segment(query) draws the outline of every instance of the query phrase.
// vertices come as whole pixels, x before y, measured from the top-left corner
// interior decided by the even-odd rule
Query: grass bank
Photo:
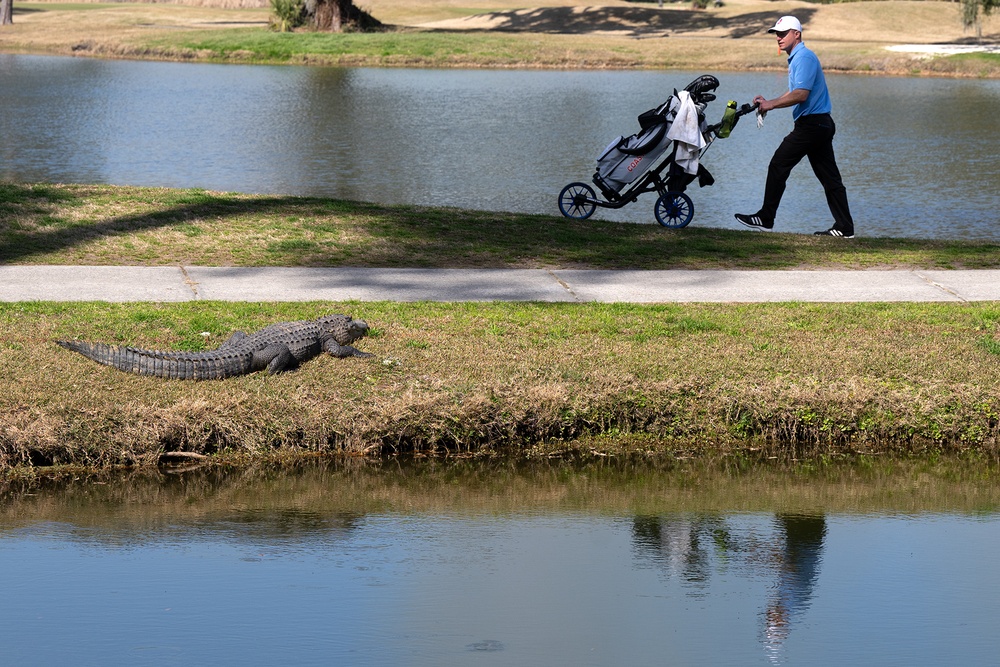
[[[247,460],[302,453],[374,454],[515,452],[536,456],[579,454],[680,458],[726,455],[782,459],[968,452],[994,459],[1000,449],[1000,308],[995,304],[681,304],[191,303],[180,304],[0,303],[0,467],[152,465],[166,452],[184,451]],[[6,263],[357,266],[667,268],[995,267],[1000,259],[996,244],[877,239],[840,240],[791,235],[568,221],[560,218],[365,204],[313,198],[267,197],[188,190],[8,183],[0,186],[0,258]],[[293,373],[272,377],[260,374],[218,382],[176,382],[126,375],[58,348],[54,339],[76,338],[160,349],[214,348],[234,330],[254,330],[277,321],[312,318],[327,312],[343,312],[369,320],[374,332],[358,346],[376,355],[370,359],[315,359]]]
[[[576,221],[557,216],[514,214],[409,206],[389,206],[319,198],[237,194],[194,190],[96,185],[0,183],[0,262],[7,264],[412,267],[429,268],[761,269],[1000,268],[1000,243],[861,238],[845,243],[841,240],[787,233],[755,234],[740,231],[691,227],[672,231],[653,224],[625,224],[596,220]]]
[[[0,466],[153,464],[167,451],[252,457],[303,452],[363,454],[513,452],[543,455],[571,452],[696,457],[718,452],[778,458],[889,454],[902,455],[971,451],[996,457],[1000,433],[1000,309],[994,304],[768,304],[750,305],[486,304],[388,303],[230,304],[198,302],[181,304],[82,304],[28,303],[0,305]],[[161,349],[201,349],[218,345],[234,329],[256,329],[276,321],[310,318],[326,312],[344,312],[367,319],[375,330],[357,346],[376,355],[369,359],[315,359],[293,373],[271,377],[261,373],[220,382],[180,382],[137,377],[98,365],[55,346],[52,340],[73,337]]]
[[[119,58],[217,62],[362,66],[557,68],[669,68],[711,71],[756,69],[781,70],[787,66],[764,29],[780,13],[795,13],[806,23],[808,44],[820,54],[828,71],[893,74],[1000,77],[1000,56],[993,54],[921,57],[887,51],[886,46],[911,43],[970,42],[971,35],[963,31],[956,3],[900,0],[823,5],[795,0],[783,0],[779,6],[760,0],[730,0],[721,8],[695,12],[685,4],[671,3],[660,9],[655,4],[610,0],[599,6],[577,6],[560,2],[544,3],[529,11],[512,0],[485,3],[473,0],[460,6],[428,0],[409,2],[374,0],[364,6],[391,27],[387,32],[368,34],[273,33],[267,29],[269,10],[265,7],[230,9],[149,3],[107,3],[15,2],[15,25],[0,28],[0,51]],[[1000,38],[1000,19],[992,17],[982,23],[986,42]]]

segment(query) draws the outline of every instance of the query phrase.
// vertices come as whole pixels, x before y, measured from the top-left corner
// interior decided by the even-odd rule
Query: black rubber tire
[[[564,187],[559,196],[559,210],[565,217],[580,220],[588,219],[596,209],[596,204],[592,201],[596,198],[594,189],[590,185],[580,182],[574,182]]]
[[[689,196],[680,192],[666,192],[658,198],[654,210],[657,221],[660,225],[668,228],[677,229],[686,227],[693,218],[694,208],[693,203]]]

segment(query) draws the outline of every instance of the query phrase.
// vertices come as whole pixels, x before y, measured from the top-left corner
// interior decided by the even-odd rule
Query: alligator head
[[[369,327],[365,321],[360,319],[356,320],[349,316],[341,315],[327,315],[329,316],[320,317],[317,321],[323,330],[329,332],[335,341],[341,345],[347,345],[367,335]]]

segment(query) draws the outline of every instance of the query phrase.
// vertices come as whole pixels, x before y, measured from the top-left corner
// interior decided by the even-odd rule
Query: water
[[[569,181],[590,181],[596,156],[616,136],[637,131],[636,115],[659,104],[700,72],[473,71],[207,65],[0,55],[0,178],[24,181],[130,184],[262,193],[326,196],[393,204],[437,205],[558,215],[557,194]],[[1000,240],[996,185],[999,181],[1000,81],[831,76],[829,80],[838,128],[836,148],[860,235]],[[748,119],[710,149],[702,161],[718,179],[715,187],[690,189],[695,206],[694,226],[738,228],[731,213],[756,210],[761,198],[767,160],[791,125],[789,111],[771,113],[761,131]],[[805,162],[794,173],[777,221],[780,231],[809,232],[830,225],[822,190]],[[787,86],[785,73],[723,73],[718,101],[709,106],[710,121],[721,117],[725,98],[746,102],[759,92],[774,97]],[[598,210],[599,219],[652,223],[655,197],[648,195],[622,210]]]
[[[973,465],[938,477],[921,472],[864,475],[850,469],[822,475],[763,470],[740,473],[623,465],[469,463],[409,465],[348,462],[312,464],[293,471],[191,471],[178,475],[91,478],[0,492],[0,640],[6,665],[76,664],[601,665],[845,665],[991,665],[999,654],[1000,576],[993,565],[1000,542],[1000,495],[994,480]]]

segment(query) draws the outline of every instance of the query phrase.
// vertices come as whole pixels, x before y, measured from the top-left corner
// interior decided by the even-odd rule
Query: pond
[[[0,641],[8,664],[124,664],[553,665],[776,665],[991,665],[1000,653],[1000,574],[994,565],[1000,544],[1000,486],[980,465],[962,464],[940,471],[926,464],[784,469],[614,462],[316,462],[285,469],[216,469],[95,476],[34,485],[9,483],[0,493]]]
[[[200,188],[241,192],[325,196],[392,204],[436,205],[558,215],[557,197],[564,184],[591,180],[597,156],[612,139],[638,131],[637,114],[658,105],[701,72],[415,70],[211,65],[0,55],[0,178],[21,181],[101,183]],[[838,130],[836,145],[859,235],[1000,240],[997,212],[1000,159],[996,138],[1000,133],[1000,81],[829,75]],[[759,131],[750,117],[708,151],[702,162],[717,178],[715,186],[689,189],[695,208],[693,226],[737,229],[732,213],[755,211],[761,200],[767,160],[791,125],[789,111],[771,113]],[[779,231],[809,232],[830,226],[825,197],[805,162],[794,173],[777,221]],[[747,102],[757,93],[775,96],[788,86],[785,73],[718,72],[720,99],[708,106],[709,121],[721,118],[725,99]],[[652,223],[655,197],[648,195],[622,210],[598,210],[597,219]]]

